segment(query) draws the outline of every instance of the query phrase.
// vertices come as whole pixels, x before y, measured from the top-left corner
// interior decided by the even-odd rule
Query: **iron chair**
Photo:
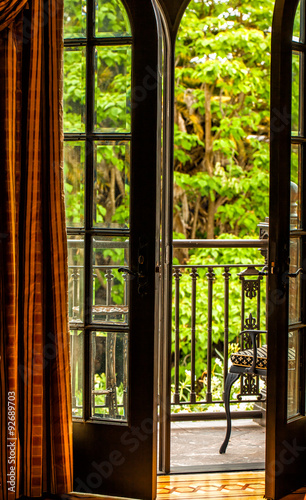
[[[230,393],[231,389],[234,383],[242,374],[256,376],[266,377],[267,369],[267,345],[258,348],[259,335],[263,333],[268,333],[264,330],[245,330],[240,333],[243,335],[249,335],[252,344],[252,348],[239,351],[231,355],[232,365],[227,375],[225,384],[224,399],[227,424],[227,432],[224,441],[219,450],[220,454],[225,454],[231,433]]]
[[[239,274],[242,287],[241,336],[241,350],[231,355],[230,358],[232,364],[225,380],[224,397],[225,409],[227,424],[227,429],[225,439],[219,450],[220,454],[225,453],[227,448],[231,433],[230,393],[233,384],[242,376],[241,387],[241,393],[238,397],[238,399],[245,395],[257,396],[258,401],[262,399],[259,387],[259,377],[266,377],[267,369],[267,345],[260,346],[260,336],[268,331],[259,329],[260,317],[260,283],[265,272],[259,271],[253,266],[249,266],[246,270]],[[256,318],[250,314],[245,319],[245,303],[247,298],[251,300],[256,298]]]

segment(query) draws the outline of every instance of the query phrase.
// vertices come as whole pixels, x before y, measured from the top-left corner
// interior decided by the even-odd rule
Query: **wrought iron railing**
[[[172,411],[184,410],[188,406],[191,418],[195,419],[195,412],[211,409],[211,405],[223,403],[225,377],[229,368],[228,364],[229,352],[239,346],[245,348],[249,347],[247,340],[239,338],[239,333],[247,327],[263,329],[266,323],[265,297],[266,287],[266,264],[265,259],[268,240],[174,240],[174,248],[202,248],[215,249],[256,248],[262,251],[262,255],[258,252],[258,263],[234,263],[228,262],[213,264],[213,258],[207,258],[208,262],[195,262],[194,258],[191,264],[183,265],[179,264],[173,265],[173,317],[172,340]],[[241,379],[240,392],[236,401],[253,402],[255,395],[258,400],[262,398],[259,380],[248,376]],[[250,260],[247,254],[245,261]],[[188,344],[190,348],[187,353]]]
[[[191,419],[209,417],[211,405],[223,403],[224,382],[228,369],[228,356],[234,344],[241,343],[239,332],[250,326],[262,330],[265,326],[265,291],[266,287],[265,256],[269,240],[219,240],[175,240],[173,244],[174,248],[207,249],[212,253],[218,249],[259,249],[257,263],[231,261],[214,264],[214,255],[210,255],[207,262],[197,262],[191,258],[186,265],[178,264],[173,265],[173,351],[172,365],[173,375],[172,406],[174,412],[183,409],[193,410],[189,413]],[[119,418],[123,403],[111,398],[116,394],[114,343],[117,335],[111,331],[105,333],[105,337],[97,338],[94,331],[92,335],[92,406],[94,412],[107,410],[115,418]],[[128,275],[118,270],[125,262],[106,265],[93,261],[93,281],[99,277],[100,287],[104,294],[95,299],[92,312],[97,322],[101,322],[101,332],[105,323],[111,324],[126,322],[128,313]],[[76,334],[83,317],[83,281],[84,265],[82,258],[83,240],[71,240],[69,242],[69,316]],[[72,353],[79,366],[77,370],[72,365],[73,394],[77,392],[83,384],[79,344],[83,339],[76,336],[72,340]],[[249,396],[261,398],[259,383],[246,377],[242,377],[238,400],[251,401]],[[102,389],[95,389],[95,365],[96,347],[103,346],[105,381],[106,387]],[[123,387],[123,396],[126,397],[127,380],[126,355],[124,347],[121,354],[121,364]],[[98,242],[94,243],[97,248],[118,249],[118,242]],[[113,301],[113,289],[120,284],[120,304]],[[81,408],[74,396],[73,405],[77,415],[81,415]],[[101,391],[106,399],[102,404],[97,401]],[[181,411],[175,415],[175,419],[186,419]],[[128,248],[128,242],[119,242],[123,250]],[[242,347],[248,347],[246,340],[242,338]],[[93,292],[95,297],[95,286],[93,282]],[[108,356],[113,360],[111,365]]]

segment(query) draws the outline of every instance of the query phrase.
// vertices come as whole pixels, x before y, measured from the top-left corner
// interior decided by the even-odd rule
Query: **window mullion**
[[[91,42],[94,36],[94,0],[87,0],[87,30],[86,53],[86,157],[85,192],[85,259],[84,266],[85,270],[84,283],[84,315],[85,329],[92,323],[93,279],[92,246],[92,236],[91,231],[93,224],[93,206],[92,202],[93,186],[94,150],[91,135],[94,128],[94,92],[95,70],[95,47]],[[90,332],[85,330],[85,362],[84,413],[85,420],[89,419],[91,415],[91,382],[90,375],[91,371],[90,362],[91,355],[90,342]]]

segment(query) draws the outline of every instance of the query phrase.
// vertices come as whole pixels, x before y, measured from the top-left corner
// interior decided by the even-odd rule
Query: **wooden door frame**
[[[153,0],[122,0],[130,17],[132,32],[132,87],[131,106],[132,112],[131,143],[131,172],[130,261],[130,272],[137,275],[137,279],[130,279],[130,322],[128,380],[128,422],[98,422],[90,419],[73,422],[74,444],[74,489],[87,493],[121,496],[151,500],[156,497],[157,469],[156,432],[157,412],[157,360],[155,320],[156,316],[156,201],[158,197],[158,125],[159,90],[158,51],[159,36]],[[90,403],[89,359],[90,355],[89,333],[92,327],[90,321],[86,328],[85,393]],[[146,283],[140,281],[142,272],[145,276]],[[99,330],[104,331],[105,326],[101,323]],[[97,441],[97,430],[100,437]]]
[[[299,0],[276,0],[272,29],[271,65],[270,170],[271,185],[270,192],[270,204],[268,302],[268,356],[269,360],[267,374],[267,423],[266,432],[267,436],[266,455],[266,497],[275,499],[282,496],[281,482],[286,482],[289,491],[295,488],[295,481],[302,473],[295,460],[289,461],[290,445],[286,440],[285,426],[287,422],[283,420],[287,414],[287,376],[286,369],[288,361],[288,308],[284,306],[288,303],[288,281],[287,276],[289,265],[290,192],[291,144],[291,125],[292,31],[296,10]],[[300,424],[305,426],[302,418]]]
[[[270,242],[269,255],[274,267],[272,272],[269,265],[269,291],[268,300],[270,307],[268,322],[269,335],[268,340],[270,346],[274,346],[275,339],[279,337],[279,329],[286,327],[286,332],[278,343],[277,350],[270,347],[269,352],[268,383],[268,412],[270,416],[266,431],[269,436],[270,445],[266,449],[266,496],[276,498],[279,493],[275,474],[269,474],[269,465],[274,463],[284,450],[280,437],[275,434],[275,423],[285,411],[286,400],[284,395],[276,400],[272,400],[272,395],[283,390],[286,386],[287,380],[284,376],[280,377],[278,372],[275,368],[280,363],[287,364],[287,333],[288,315],[284,307],[277,311],[273,310],[273,305],[284,298],[287,294],[286,285],[282,277],[288,270],[287,260],[289,249],[288,229],[289,225],[289,212],[279,200],[290,199],[290,167],[291,145],[290,125],[291,101],[291,86],[292,28],[298,0],[276,0],[273,24],[273,40],[271,52],[271,154],[271,164],[278,166],[270,174],[273,179],[273,189],[270,195],[270,214],[278,207],[277,223],[270,226]],[[190,0],[157,0],[166,18],[170,35],[173,53],[171,57],[170,78],[171,78],[170,115],[171,127],[173,127],[174,97],[174,52],[176,35],[182,18]],[[160,468],[164,473],[170,472],[170,394],[166,391],[162,397],[164,418],[162,422],[164,435],[168,441],[168,446],[164,446],[162,451],[164,455]],[[165,325],[164,360],[162,376],[167,380],[171,380],[170,363],[166,364],[171,352],[171,338]],[[283,258],[276,262],[276,248],[272,241],[277,242],[278,247],[283,250]],[[171,210],[173,203],[170,180],[168,186],[169,191],[168,202]],[[171,287],[167,291],[168,300],[165,312],[165,317],[171,302],[170,297]],[[284,78],[287,83],[280,88],[279,81]],[[173,149],[173,135],[172,133],[170,149]],[[173,173],[173,166],[170,161],[171,168],[170,177]],[[172,246],[168,251],[171,259],[172,251]],[[284,175],[289,181],[284,185]],[[167,231],[171,231],[171,223]]]

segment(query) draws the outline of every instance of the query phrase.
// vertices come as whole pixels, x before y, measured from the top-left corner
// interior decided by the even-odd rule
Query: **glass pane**
[[[300,80],[301,54],[294,52],[292,55],[292,135],[300,135],[301,131],[300,116],[301,116],[300,109]]]
[[[91,337],[92,367],[91,373],[92,387],[92,418],[127,421],[127,395],[128,351],[128,333],[100,332],[92,332]]]
[[[70,47],[64,49],[64,132],[85,132],[85,52],[85,48],[68,48]]]
[[[84,314],[83,316],[84,288],[84,240],[83,236],[73,235],[68,235],[68,296],[69,316],[69,320],[73,322],[83,322]]]
[[[64,38],[81,38],[86,37],[86,0],[64,0]]]
[[[95,96],[96,122],[95,127],[96,131],[105,132],[130,132],[130,110],[131,88],[131,47],[123,47],[97,47],[96,52]]]
[[[303,19],[305,14],[305,0],[301,0],[298,4],[294,21],[293,31],[293,35],[292,40],[296,42],[305,43],[305,31]]]
[[[117,238],[99,237],[95,236],[93,240],[93,320],[97,322],[118,323],[128,323],[128,293],[129,275],[124,272],[119,272],[120,268],[128,266],[129,241],[125,238]]]
[[[117,142],[113,141],[111,142],[100,142],[95,144],[94,199],[94,207],[93,211],[94,215],[94,225],[101,227],[114,228],[127,228],[129,225],[129,215],[130,170],[130,143],[125,141]]]
[[[290,209],[290,229],[301,229],[301,190],[300,188],[301,184],[300,180],[301,176],[301,150],[300,146],[296,145],[292,145],[291,150],[291,177],[290,196],[291,200]]]
[[[289,324],[295,324],[301,320],[301,278],[302,274],[299,274],[295,277],[289,278]],[[289,273],[296,273],[301,266],[300,238],[290,238],[290,260]]]
[[[299,2],[296,12],[295,19],[294,18],[293,36],[292,40],[298,42],[302,41],[301,38],[301,2]]]
[[[96,37],[115,36],[131,36],[131,30],[129,21],[128,16],[124,7],[120,0],[96,0]]]
[[[83,332],[77,331],[70,331],[70,341],[71,363],[71,370],[72,392],[72,417],[83,417],[83,393],[84,371],[84,363]]]
[[[66,141],[64,144],[64,176],[65,198],[66,226],[71,227],[80,227],[84,226],[84,194],[85,172],[85,143],[78,141]]]
[[[299,332],[300,331],[296,330],[289,333],[288,344],[288,389],[287,412],[287,417],[290,418],[300,413],[299,392],[299,384],[300,380],[299,373]]]

